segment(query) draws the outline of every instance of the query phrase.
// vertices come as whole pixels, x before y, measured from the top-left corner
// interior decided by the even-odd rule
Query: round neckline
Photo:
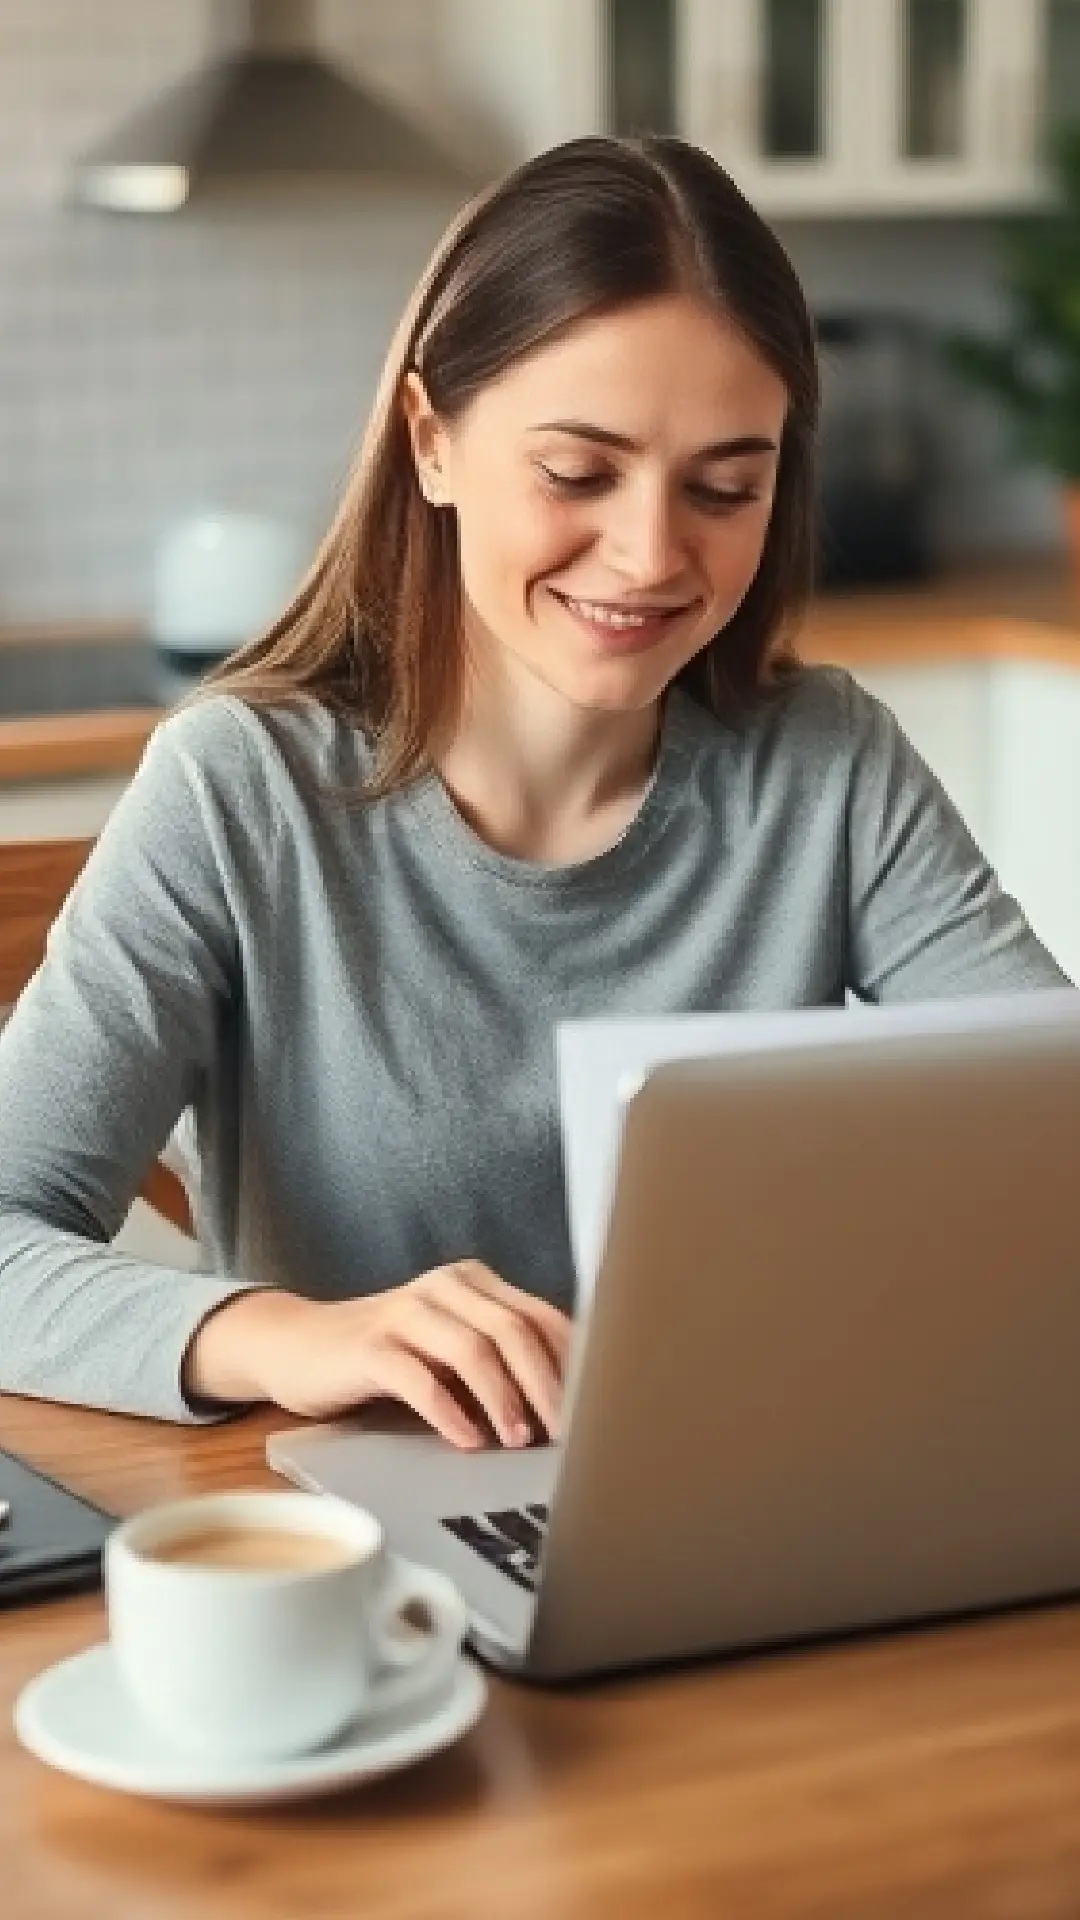
[[[430,769],[407,790],[404,801],[460,858],[514,886],[554,892],[571,891],[608,883],[638,860],[661,832],[683,783],[683,762],[693,740],[694,702],[678,685],[670,684],[666,698],[656,762],[652,778],[635,813],[613,844],[581,860],[567,863],[531,860],[494,849],[473,829],[458,810],[436,769]]]

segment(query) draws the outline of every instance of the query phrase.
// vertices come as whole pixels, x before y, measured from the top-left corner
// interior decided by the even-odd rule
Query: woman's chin
[[[619,674],[595,673],[567,676],[562,688],[569,700],[583,710],[596,713],[623,714],[640,713],[655,705],[672,676],[660,674],[654,671],[630,673],[624,668]]]

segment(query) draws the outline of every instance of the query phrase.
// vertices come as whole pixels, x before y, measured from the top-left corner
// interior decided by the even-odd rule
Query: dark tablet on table
[[[102,1577],[102,1549],[117,1520],[4,1449],[0,1449],[0,1502],[9,1502],[10,1516],[0,1528],[0,1606],[24,1600],[47,1597],[99,1585]]]

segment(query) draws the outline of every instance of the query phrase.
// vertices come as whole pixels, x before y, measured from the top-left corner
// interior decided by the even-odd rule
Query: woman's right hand
[[[388,1396],[407,1404],[456,1447],[477,1448],[488,1441],[478,1410],[505,1446],[525,1445],[539,1433],[556,1437],[573,1322],[557,1308],[513,1287],[480,1261],[463,1260],[429,1270],[411,1282],[377,1295],[326,1304],[271,1290],[241,1293],[202,1322],[189,1347],[182,1382],[190,1399],[268,1399],[289,1412],[321,1418],[342,1414],[371,1399]]]

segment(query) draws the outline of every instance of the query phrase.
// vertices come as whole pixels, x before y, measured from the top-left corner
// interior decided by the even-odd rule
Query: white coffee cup
[[[381,1524],[367,1511],[328,1496],[286,1491],[242,1491],[201,1496],[148,1509],[114,1529],[107,1544],[104,1565],[110,1636],[121,1679],[145,1718],[174,1745],[209,1757],[275,1759],[315,1749],[376,1708],[408,1705],[450,1678],[467,1624],[467,1612],[454,1584],[433,1570],[400,1562],[385,1549]],[[220,1566],[153,1556],[214,1531],[265,1533],[266,1529],[327,1540],[342,1556],[335,1564],[281,1568]],[[430,1632],[405,1632],[400,1616],[414,1606],[430,1620]]]

